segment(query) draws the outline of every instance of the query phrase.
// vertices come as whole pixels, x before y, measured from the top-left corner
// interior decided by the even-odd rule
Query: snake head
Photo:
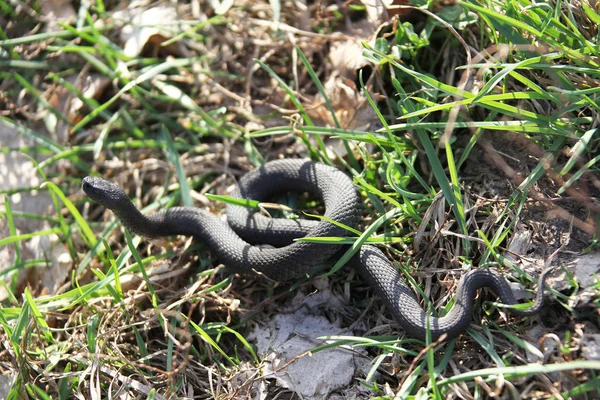
[[[87,196],[98,203],[112,210],[120,206],[125,201],[130,202],[128,197],[124,191],[116,184],[107,181],[98,177],[94,177],[88,176],[83,179],[82,183],[82,187]]]

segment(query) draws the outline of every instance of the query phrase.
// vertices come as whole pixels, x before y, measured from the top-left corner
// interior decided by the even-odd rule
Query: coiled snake
[[[327,221],[295,220],[268,218],[244,207],[228,204],[226,210],[228,223],[208,211],[191,207],[175,207],[146,216],[142,215],[119,186],[96,177],[86,177],[83,181],[83,189],[90,198],[112,210],[124,226],[133,233],[152,238],[176,235],[191,235],[203,240],[226,266],[239,273],[259,272],[270,278],[283,281],[300,277],[328,260],[340,249],[341,245],[323,244],[307,242],[293,242],[294,238],[305,236],[318,237],[341,237],[346,235],[346,230]],[[432,317],[424,310],[400,273],[377,247],[364,244],[348,263],[353,267],[371,284],[402,328],[411,336],[425,339],[428,323],[433,340],[445,333],[451,338],[457,336],[466,329],[471,319],[475,292],[482,287],[491,287],[504,304],[511,305],[517,303],[511,287],[501,275],[485,269],[472,270],[463,276],[458,286],[455,303],[449,313],[442,317]],[[362,213],[361,199],[349,177],[335,168],[311,161],[287,159],[269,162],[243,176],[231,197],[266,201],[277,192],[294,191],[308,191],[322,198],[326,209],[324,217],[355,228]],[[535,304],[527,310],[512,310],[516,315],[533,315],[543,306],[543,290],[547,269],[540,275]],[[267,244],[280,247],[266,248],[255,244]]]

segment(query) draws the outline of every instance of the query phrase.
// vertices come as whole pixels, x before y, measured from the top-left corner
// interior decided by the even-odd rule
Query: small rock
[[[318,337],[334,335],[353,335],[350,331],[341,327],[338,321],[331,322],[321,315],[317,315],[319,308],[339,306],[340,302],[327,288],[309,296],[301,295],[296,296],[287,310],[266,322],[266,326],[257,327],[247,338],[254,340],[259,354],[263,354],[267,362],[263,370],[263,378],[275,378],[278,384],[295,392],[305,399],[318,399],[329,398],[332,392],[340,390],[350,385],[357,370],[361,365],[369,362],[355,349],[351,350],[340,347],[336,347],[310,354],[310,351],[326,343]]]
[[[596,252],[592,252],[581,256],[574,260],[575,265],[574,272],[575,277],[582,288],[586,288],[596,284],[598,281],[598,274],[600,274],[600,253]]]
[[[583,336],[582,347],[583,356],[588,360],[600,360],[600,334],[587,334]]]

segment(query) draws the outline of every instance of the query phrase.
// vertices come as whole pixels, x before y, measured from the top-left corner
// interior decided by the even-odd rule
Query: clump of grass
[[[292,29],[299,11],[287,6],[276,11],[250,2],[211,19],[191,21],[171,36],[190,51],[190,56],[158,57],[160,47],[131,60],[124,55],[111,16],[103,4],[80,5],[78,21],[53,32],[33,32],[17,37],[14,25],[0,28],[1,125],[28,138],[27,146],[0,148],[1,154],[22,153],[34,155],[44,186],[2,190],[7,233],[0,245],[14,247],[14,264],[3,271],[8,297],[0,313],[4,342],[3,369],[16,375],[8,397],[63,398],[114,395],[119,391],[159,398],[187,396],[190,387],[200,397],[236,397],[241,392],[223,382],[249,362],[258,366],[260,359],[244,336],[254,305],[289,289],[228,276],[203,245],[181,239],[159,246],[124,233],[108,213],[88,201],[79,190],[80,177],[98,173],[125,186],[147,212],[178,204],[195,205],[207,195],[222,196],[235,177],[268,159],[280,156],[305,156],[346,169],[365,199],[365,215],[350,250],[329,271],[332,286],[351,278],[353,287],[363,289],[350,272],[338,269],[365,241],[383,246],[434,313],[444,314],[451,307],[454,284],[465,269],[498,266],[528,288],[536,277],[506,255],[507,242],[526,223],[548,237],[547,219],[567,238],[529,257],[545,257],[561,250],[580,252],[596,245],[598,210],[598,58],[598,12],[588,3],[483,2],[474,0],[451,5],[419,4],[406,19],[384,25],[376,39],[364,43],[364,55],[373,65],[375,80],[364,70],[356,76],[356,87],[372,107],[380,129],[366,131],[346,129],[323,83],[332,72],[321,50],[347,22],[340,9],[328,14],[317,4],[309,8],[316,36]],[[526,397],[595,396],[599,362],[586,360],[572,344],[588,331],[568,325],[540,326],[541,346],[525,336],[534,320],[508,319],[491,306],[476,312],[475,323],[461,339],[429,344],[406,338],[376,301],[374,312],[365,314],[365,336],[333,337],[315,352],[331,346],[367,347],[373,357],[372,369],[360,382],[382,398],[515,395]],[[17,273],[46,261],[26,258],[22,250],[27,239],[55,234],[73,260],[69,279],[58,293],[43,293],[35,281],[18,282]],[[35,190],[49,193],[55,206],[50,216],[13,210],[12,195]],[[572,279],[550,308],[559,322],[578,318],[569,304],[578,288]],[[89,98],[68,77],[89,78],[92,72],[111,81],[101,96]],[[43,17],[35,8],[17,8],[0,1],[11,18],[23,17],[28,30]],[[59,107],[51,92],[81,100],[83,109],[74,116]],[[325,100],[321,108],[331,115],[331,127],[319,123],[309,99],[317,93]],[[42,220],[47,226],[35,232],[18,232],[17,219]],[[327,150],[327,139],[340,138],[346,157],[337,157]],[[558,350],[549,354],[542,351],[547,341],[558,342]],[[357,319],[368,302],[356,295]],[[565,371],[578,379],[553,380]],[[299,118],[281,119],[290,110]],[[265,51],[260,43],[271,43],[273,50]],[[283,32],[295,34],[295,46]],[[205,203],[218,212],[220,203]],[[263,17],[279,15],[272,24]],[[43,114],[44,129],[35,122]],[[498,188],[488,182],[508,182]]]

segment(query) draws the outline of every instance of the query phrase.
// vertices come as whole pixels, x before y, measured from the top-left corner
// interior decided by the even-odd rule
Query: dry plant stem
[[[434,348],[445,341],[447,337],[447,334],[442,334],[439,338],[432,343],[422,349],[412,362],[409,368],[405,373],[405,377],[402,381],[398,386],[400,388],[403,386],[406,380],[414,369],[419,361],[425,356],[430,349]],[[394,398],[394,399],[398,398],[398,393]]]
[[[291,26],[282,22],[275,23],[271,21],[257,19],[251,18],[250,22],[255,24],[259,26],[267,27],[275,30],[279,29],[296,35],[324,39],[330,41],[344,40],[342,41],[352,40],[352,38],[347,35],[343,34],[337,32],[332,34],[322,34],[313,32],[305,31],[299,29]]]
[[[513,181],[514,184],[519,185],[525,180],[519,173],[509,166],[493,147],[491,143],[484,139],[481,139],[480,143],[487,155],[494,164],[500,170]],[[573,224],[573,225],[591,236],[595,234],[596,227],[594,222],[590,219],[584,221],[576,217],[561,207],[554,205],[554,208],[547,213],[548,218],[558,217]],[[534,200],[552,203],[552,201],[534,188],[530,187],[528,193]]]
[[[591,201],[591,197],[585,187],[581,187],[575,188],[569,185],[565,190],[568,195],[575,200],[578,201],[595,213],[600,213],[600,205],[597,204]],[[507,135],[512,140],[516,141],[525,148],[533,155],[539,158],[544,157],[544,150],[537,144],[529,140],[524,136],[511,132],[507,133]],[[555,181],[557,185],[564,186],[565,182],[564,178],[556,173],[553,169],[548,166],[546,172],[550,178]],[[591,178],[596,179],[592,174],[588,174]],[[549,159],[548,164],[552,163],[553,159]],[[581,163],[577,163],[581,166]]]

